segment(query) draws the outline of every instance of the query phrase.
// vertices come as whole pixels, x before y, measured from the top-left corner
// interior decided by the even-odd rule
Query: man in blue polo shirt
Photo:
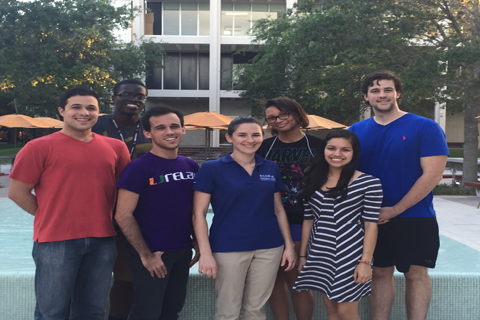
[[[182,113],[167,106],[157,106],[149,109],[141,119],[145,136],[152,140],[152,150],[129,164],[121,174],[118,184],[119,189],[116,220],[131,246],[127,249],[128,258],[133,274],[134,296],[134,304],[129,316],[129,320],[177,320],[185,300],[189,269],[198,259],[198,252],[192,261],[192,218],[193,184],[195,175],[198,170],[198,164],[191,159],[178,155],[178,149],[185,131]]]
[[[378,71],[366,76],[362,83],[362,92],[367,103],[372,107],[375,116],[350,126],[350,130],[357,134],[361,145],[361,154],[357,169],[381,179],[384,194],[382,206],[380,211],[377,244],[374,252],[371,306],[373,320],[388,320],[395,293],[393,275],[395,267],[404,274],[406,282],[406,291],[405,296],[408,320],[425,319],[429,306],[431,295],[431,284],[427,269],[435,267],[439,246],[438,227],[432,202],[433,198],[432,190],[442,178],[448,153],[444,132],[434,121],[399,110],[398,104],[403,92],[401,79],[390,71]]]

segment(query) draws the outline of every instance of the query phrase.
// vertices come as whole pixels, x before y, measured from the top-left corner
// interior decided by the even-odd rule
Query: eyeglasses
[[[289,112],[285,112],[278,115],[279,116],[274,116],[266,118],[265,120],[270,124],[276,123],[277,119],[284,120],[288,119],[290,115]]]
[[[117,95],[116,95],[119,99],[124,100],[129,100],[133,98],[138,101],[142,101],[146,100],[147,97],[145,95],[141,94],[135,94],[127,92],[123,92]]]

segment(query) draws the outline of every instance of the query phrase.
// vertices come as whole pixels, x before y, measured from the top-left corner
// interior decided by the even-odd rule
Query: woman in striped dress
[[[371,294],[370,285],[372,274],[371,264],[377,236],[377,222],[383,196],[380,181],[374,177],[355,170],[360,154],[360,144],[355,134],[346,130],[338,130],[327,135],[322,148],[315,157],[310,170],[305,177],[303,193],[299,196],[305,199],[305,211],[299,260],[299,270],[301,270],[293,289],[297,291],[308,290],[316,290],[321,292],[325,303],[329,320],[360,320],[358,313],[358,302],[363,297]]]

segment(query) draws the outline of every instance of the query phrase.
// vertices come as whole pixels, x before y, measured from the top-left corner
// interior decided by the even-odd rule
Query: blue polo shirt
[[[203,163],[196,176],[193,189],[210,194],[214,215],[210,231],[210,243],[212,252],[222,252],[249,251],[274,248],[280,246],[284,243],[274,210],[274,194],[284,189],[281,175],[277,165],[273,162],[264,159],[255,154],[255,168],[251,177],[228,153],[225,157]]]

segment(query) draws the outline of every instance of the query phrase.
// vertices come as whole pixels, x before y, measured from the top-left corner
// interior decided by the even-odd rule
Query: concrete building
[[[235,72],[253,57],[253,52],[247,52],[243,55],[234,53],[249,46],[252,39],[249,35],[249,31],[256,20],[263,18],[275,19],[293,5],[296,0],[159,0],[132,0],[133,6],[143,8],[145,13],[137,16],[132,25],[134,39],[152,40],[167,53],[163,69],[151,65],[150,74],[146,81],[149,92],[149,103],[165,103],[181,110],[186,114],[203,111],[218,112],[231,117],[249,115],[250,109],[242,105],[239,91],[232,91],[235,80]],[[185,138],[184,145],[204,145],[204,136],[202,132],[195,133],[189,132]],[[213,135],[213,146],[217,146],[225,141],[222,133],[215,131]]]

